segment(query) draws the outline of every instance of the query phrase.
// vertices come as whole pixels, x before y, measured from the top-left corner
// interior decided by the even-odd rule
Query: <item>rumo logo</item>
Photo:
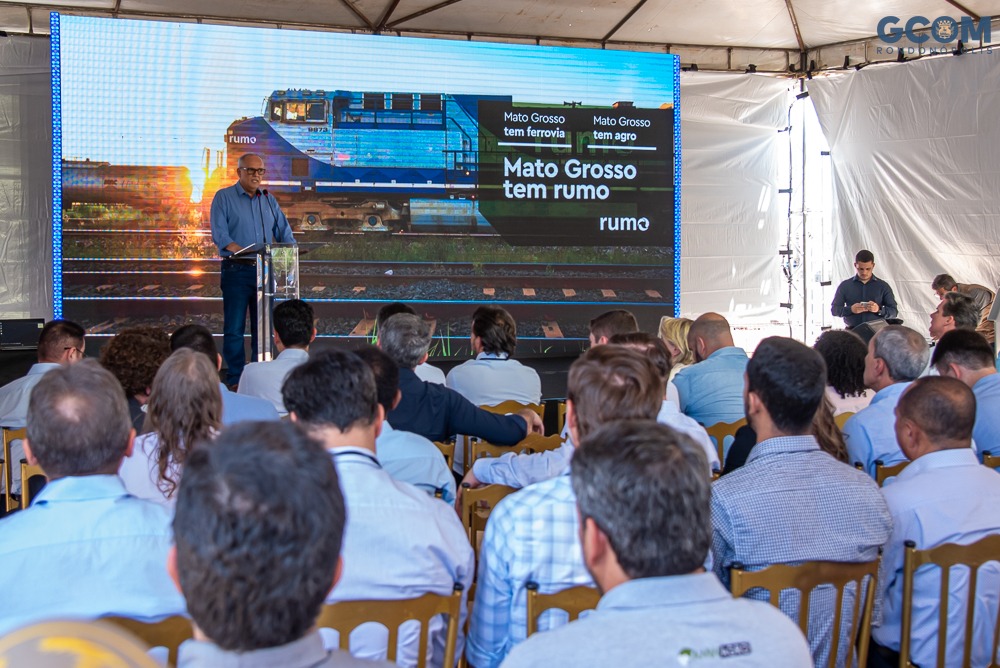
[[[644,232],[649,230],[650,222],[648,218],[644,217],[637,218],[633,217],[600,217],[600,231],[637,231]]]
[[[894,44],[904,37],[912,43],[922,44],[933,38],[936,42],[944,44],[959,39],[966,44],[979,41],[991,42],[991,17],[987,16],[976,20],[966,15],[959,20],[946,16],[941,16],[931,20],[921,16],[912,16],[900,26],[901,18],[894,16],[885,16],[877,23],[877,36],[885,43]],[[930,27],[928,32],[915,32]]]
[[[240,144],[256,144],[257,138],[253,136],[229,135],[229,143]]]

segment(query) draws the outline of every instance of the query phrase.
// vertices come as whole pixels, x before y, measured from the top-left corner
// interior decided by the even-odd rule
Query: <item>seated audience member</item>
[[[433,496],[439,490],[444,501],[452,504],[455,500],[455,480],[440,450],[429,440],[417,434],[393,429],[384,418],[376,442],[376,454],[384,470],[397,480],[411,484]],[[386,415],[398,404],[401,397],[399,386],[399,368],[384,352],[373,346],[366,346],[354,352],[372,369],[376,385],[378,401]]]
[[[912,463],[882,489],[893,520],[892,534],[883,554],[881,578],[882,622],[874,628],[872,656],[883,666],[899,666],[905,541],[914,541],[918,550],[930,549],[945,543],[969,544],[1000,531],[1000,520],[994,511],[1000,503],[1000,475],[980,465],[970,445],[976,413],[976,400],[967,386],[955,378],[925,377],[915,381],[905,390],[896,407],[896,431],[901,449]],[[953,571],[948,597],[947,666],[962,666],[966,610],[970,594],[976,597],[971,662],[963,665],[985,666],[993,664],[992,647],[1000,595],[1000,565],[993,561],[978,568],[978,590],[970,593],[966,571]],[[939,613],[942,605],[940,568],[922,569],[914,577],[911,660],[914,665],[933,666],[937,663]]]
[[[153,380],[159,367],[170,354],[169,337],[161,330],[151,327],[135,327],[124,329],[116,335],[100,350],[100,363],[118,379],[126,394],[133,428],[142,434],[146,416],[145,407],[148,401]]]
[[[0,581],[7,602],[0,611],[0,634],[36,621],[55,618],[93,618],[111,614],[151,620],[183,613],[186,605],[163,569],[171,541],[169,517],[160,506],[131,497],[116,474],[123,459],[131,453],[134,437],[125,396],[116,378],[92,359],[67,367],[48,371],[32,390],[27,417],[27,437],[23,443],[27,462],[41,466],[50,480],[28,508],[0,521],[0,560],[4,565]]]
[[[195,637],[180,646],[178,665],[187,668],[217,668],[221,666],[270,666],[286,668],[361,667],[375,665],[336,650],[328,651],[314,624],[326,597],[341,575],[340,553],[345,522],[345,508],[335,469],[323,447],[290,424],[266,422],[235,425],[210,446],[191,453],[179,494],[173,527],[176,546],[171,551],[167,569],[187,600]]]
[[[996,370],[992,346],[978,333],[965,330],[955,330],[945,334],[933,349],[932,364],[940,375],[956,378],[968,386],[974,394],[976,416],[973,431],[974,447],[1000,456],[1000,375]]]
[[[243,421],[272,420],[279,420],[280,416],[274,406],[267,400],[245,395],[241,395],[231,391],[220,380],[219,385],[223,406],[222,421],[225,426]],[[206,355],[216,368],[215,377],[218,381],[218,373],[221,369],[222,357],[217,351],[214,340],[208,329],[201,325],[189,324],[181,327],[172,334],[170,340],[171,352],[183,348],[188,348]]]
[[[995,342],[994,322],[988,319],[994,303],[995,293],[984,286],[977,284],[958,284],[953,277],[947,274],[939,274],[933,279],[931,287],[937,296],[943,298],[946,292],[958,292],[971,298],[980,312],[980,319],[975,330],[984,336],[990,344]]]
[[[744,417],[742,398],[743,376],[748,360],[746,352],[741,348],[735,347],[729,323],[724,317],[716,313],[705,313],[692,323],[688,336],[689,346],[694,353],[696,363],[681,370],[673,380],[678,392],[681,411],[705,426],[738,421]]]
[[[844,439],[839,426],[836,423],[830,402],[825,395],[813,419],[811,433],[815,437],[820,449],[843,463],[850,463]],[[743,466],[757,441],[757,434],[750,425],[744,425],[738,429],[726,455],[725,464],[722,474],[727,474]]]
[[[514,646],[526,638],[526,581],[538,582],[541,593],[551,593],[579,585],[593,586],[584,564],[578,538],[578,521],[569,470],[567,466],[558,476],[527,487],[503,499],[492,511],[484,534],[480,555],[476,597],[469,629],[466,656],[471,666],[486,668],[497,666]],[[567,420],[574,443],[579,443],[598,426],[614,420],[635,419],[653,420],[660,409],[664,394],[663,380],[651,361],[634,351],[618,346],[600,345],[589,350],[570,367],[567,391]],[[557,618],[547,613],[540,618],[539,629],[544,630],[558,625]]]
[[[328,450],[335,464],[348,513],[343,552],[344,567],[341,581],[328,598],[328,602],[370,599],[392,600],[418,597],[424,593],[451,594],[455,583],[463,584],[467,593],[473,577],[474,557],[465,530],[452,508],[413,486],[393,479],[382,467],[378,458],[376,442],[384,417],[384,408],[379,404],[375,379],[369,366],[353,353],[331,350],[318,354],[292,371],[283,386],[283,398],[292,418]],[[386,655],[386,628],[369,625],[352,635],[351,654],[363,658],[379,658]],[[407,625],[400,634],[399,664],[413,665],[417,656],[418,627]],[[446,627],[438,617],[431,631],[433,647],[427,665],[441,665]],[[464,624],[465,607],[463,594],[462,615]]]
[[[148,407],[148,418],[151,432],[136,438],[132,455],[124,460],[119,472],[128,492],[136,497],[172,507],[175,502],[182,469],[192,448],[198,443],[213,440],[221,427],[222,401],[215,369],[205,356],[187,348],[181,348],[172,354],[161,366],[153,382]]]
[[[0,426],[17,429],[25,428],[29,401],[32,390],[49,371],[74,364],[84,358],[84,329],[77,324],[66,320],[52,320],[45,324],[39,336],[37,355],[38,362],[33,364],[25,376],[0,387]],[[20,470],[17,464],[24,456],[22,441],[18,439],[10,443],[12,465],[11,488],[12,494],[19,495],[21,490]]]
[[[846,412],[855,413],[868,406],[874,393],[867,390],[864,381],[865,359],[867,355],[867,345],[858,335],[846,330],[828,330],[819,336],[813,347],[823,357],[827,370],[827,378],[826,397],[831,405],[834,415],[839,415]]]
[[[387,418],[393,428],[419,434],[433,441],[444,441],[458,434],[476,436],[494,444],[515,445],[533,431],[541,431],[542,426],[540,417],[532,409],[524,409],[512,415],[498,415],[482,410],[450,388],[420,380],[413,371],[426,358],[431,339],[430,329],[426,322],[414,315],[401,313],[389,318],[381,327],[378,346],[399,366],[399,388],[402,393],[401,400]]]
[[[907,460],[897,445],[894,429],[895,419],[894,410],[899,397],[911,381],[919,377],[928,364],[929,349],[923,337],[915,331],[906,327],[896,325],[883,328],[869,341],[865,362],[864,383],[876,393],[869,406],[848,419],[843,431],[850,462],[861,463],[868,474],[874,477],[877,459],[889,466]]]
[[[517,342],[516,323],[509,313],[502,308],[494,306],[481,306],[474,312],[471,328],[471,345],[476,357],[457,366],[447,374],[446,386],[456,391],[475,405],[495,405],[511,400],[526,404],[539,404],[541,400],[541,382],[538,374],[533,368],[525,366],[512,358]]]
[[[589,338],[591,347],[606,344],[614,335],[638,332],[639,328],[635,317],[630,311],[618,309],[606,312],[592,319],[589,324]]]
[[[401,302],[394,302],[381,307],[376,316],[375,335],[380,339],[383,324],[391,317],[399,313],[404,313],[416,316],[418,312],[410,306]],[[430,364],[425,361],[414,367],[414,372],[420,380],[441,385],[446,385],[446,376],[441,369]],[[433,335],[433,327],[429,325],[429,330]]]
[[[930,321],[929,332],[932,339],[937,341],[944,333],[957,329],[962,329],[975,331],[980,321],[980,312],[972,298],[957,292],[946,292],[934,312],[930,313]]]
[[[664,426],[650,422],[618,421],[602,426],[586,437],[572,465],[572,486],[581,523],[579,538],[586,567],[603,595],[595,612],[573,623],[533,636],[514,648],[503,665],[510,668],[564,666],[599,666],[666,665],[696,648],[719,648],[738,643],[752,650],[753,665],[794,668],[812,665],[809,649],[796,624],[767,603],[732,597],[713,574],[704,572],[703,561],[711,543],[710,481],[702,474],[707,463],[699,447],[689,439]]]
[[[694,355],[688,344],[688,335],[692,323],[691,319],[663,316],[660,322],[658,332],[659,336],[666,345],[671,355],[672,366],[669,380],[673,380],[675,375],[682,369],[695,363]]]
[[[713,541],[713,570],[727,587],[731,567],[738,562],[751,571],[777,564],[795,564],[805,561],[863,562],[876,559],[891,530],[891,519],[879,489],[870,477],[822,452],[811,432],[814,414],[824,398],[826,378],[824,361],[817,352],[791,339],[772,336],[761,341],[747,367],[745,396],[747,420],[757,433],[757,442],[743,467],[719,479],[713,486],[712,505]],[[810,646],[817,666],[827,666],[833,639],[834,590],[814,590],[810,605]],[[799,597],[787,592],[781,599],[781,610],[797,621]],[[843,620],[851,621],[853,595],[844,595]],[[841,624],[840,646],[850,646],[849,623]],[[758,590],[749,597],[766,599],[766,593]]]
[[[309,346],[316,337],[315,319],[312,307],[307,303],[298,299],[291,299],[283,302],[274,308],[273,315],[275,344],[279,354],[274,360],[247,364],[239,381],[238,393],[268,400],[282,416],[287,414],[281,398],[281,388],[285,378],[291,370],[309,358]]]

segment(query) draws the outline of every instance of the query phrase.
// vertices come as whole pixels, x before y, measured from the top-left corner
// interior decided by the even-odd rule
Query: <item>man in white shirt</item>
[[[298,298],[282,302],[274,308],[273,315],[275,344],[280,354],[271,361],[257,362],[246,365],[239,382],[238,393],[265,399],[271,402],[281,416],[287,415],[281,396],[281,386],[291,370],[308,359],[309,346],[316,336],[315,318],[312,306]]]
[[[473,404],[493,406],[511,400],[526,404],[539,404],[541,399],[541,383],[537,372],[512,358],[517,343],[516,324],[512,317],[505,309],[494,306],[481,306],[474,312],[471,327],[471,347],[476,356],[452,369],[447,376],[446,385],[460,393]]]
[[[895,408],[895,431],[900,448],[912,463],[882,489],[893,521],[893,531],[882,556],[882,572],[879,579],[883,613],[881,624],[873,628],[873,657],[882,665],[898,665],[902,629],[903,567],[906,541],[914,541],[918,550],[930,549],[946,543],[969,544],[1000,531],[1000,520],[994,511],[1000,503],[1000,474],[979,464],[971,444],[977,405],[972,391],[959,379],[939,376],[919,378],[904,391]],[[937,665],[939,611],[942,606],[940,568],[920,568],[914,579],[910,662],[923,666]],[[1000,567],[994,560],[978,568],[971,665],[984,666],[992,663],[992,643],[1000,595]],[[952,570],[948,600],[948,629],[945,667],[967,665],[962,663],[967,603],[970,596],[967,570]]]
[[[463,526],[452,508],[413,486],[393,479],[381,466],[376,444],[386,412],[378,402],[377,388],[371,369],[354,353],[328,349],[292,370],[283,387],[283,398],[292,420],[302,425],[312,437],[322,442],[333,458],[348,511],[342,554],[344,563],[342,579],[326,601],[377,599],[392,600],[415,598],[425,593],[450,594],[457,583],[468,591],[473,576],[474,556]],[[360,658],[384,658],[386,654],[386,628],[371,623],[351,634],[351,654]],[[418,652],[419,626],[406,624],[400,631],[399,665],[413,665]],[[433,648],[427,665],[440,665],[444,649],[446,627],[439,619],[433,622],[429,638]],[[463,595],[461,624],[465,616],[465,603]]]
[[[394,302],[381,307],[376,316],[375,334],[376,340],[381,337],[381,333],[384,324],[390,317],[399,313],[404,313],[412,315],[418,315],[415,309],[401,302]],[[446,376],[441,369],[430,364],[426,360],[416,366],[413,370],[417,377],[422,381],[442,385],[446,385]],[[433,322],[430,331],[433,335]]]

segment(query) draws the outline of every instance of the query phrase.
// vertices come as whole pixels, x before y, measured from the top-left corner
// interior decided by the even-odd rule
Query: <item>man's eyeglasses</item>
[[[86,357],[85,350],[82,348],[78,348],[74,346],[68,346],[63,348],[64,351],[70,350],[74,350],[79,353],[81,357]]]
[[[266,169],[264,168],[254,168],[240,167],[244,172],[251,176],[261,176],[265,175]]]

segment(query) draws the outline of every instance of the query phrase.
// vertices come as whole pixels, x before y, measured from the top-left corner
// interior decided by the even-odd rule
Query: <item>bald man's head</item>
[[[976,402],[972,391],[958,379],[941,376],[922,377],[911,383],[901,396],[895,410],[897,439],[902,450],[911,460],[936,450],[970,448],[976,413]]]
[[[734,346],[730,325],[725,317],[717,313],[710,312],[700,316],[692,323],[688,336],[689,348],[694,352],[696,361],[700,362],[721,348]]]

